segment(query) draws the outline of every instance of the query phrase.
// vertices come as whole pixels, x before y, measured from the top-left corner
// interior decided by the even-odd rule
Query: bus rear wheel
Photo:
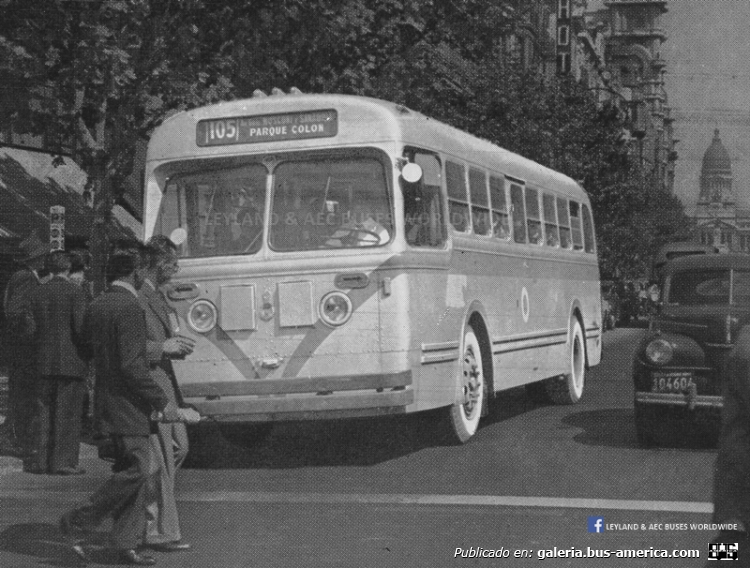
[[[547,395],[553,403],[561,405],[574,404],[580,400],[583,394],[585,379],[585,344],[582,329],[578,320],[574,318],[572,326],[568,358],[569,371],[560,378],[546,380],[546,387]]]
[[[462,345],[462,357],[460,363],[460,379],[461,398],[447,409],[447,438],[450,443],[459,444],[465,443],[477,432],[486,395],[486,382],[483,369],[481,349],[472,326],[467,326],[464,335]]]

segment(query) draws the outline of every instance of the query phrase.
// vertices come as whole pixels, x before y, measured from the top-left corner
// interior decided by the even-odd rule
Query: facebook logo
[[[588,533],[604,533],[604,521],[603,517],[589,516],[588,519]]]

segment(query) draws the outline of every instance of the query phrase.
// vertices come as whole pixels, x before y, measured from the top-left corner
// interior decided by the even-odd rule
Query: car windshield
[[[263,246],[264,227],[268,225],[268,242],[271,249],[282,252],[376,246],[389,242],[393,234],[393,223],[385,167],[378,158],[352,157],[275,161],[271,176],[272,191],[270,216],[264,214],[269,176],[269,169],[264,162],[174,175],[168,181],[154,233],[171,236],[178,227],[184,233],[180,256],[193,258],[257,253]]]
[[[667,303],[687,306],[710,305],[729,305],[742,306],[750,308],[750,272],[719,268],[675,272],[671,275],[668,295],[666,299]]]

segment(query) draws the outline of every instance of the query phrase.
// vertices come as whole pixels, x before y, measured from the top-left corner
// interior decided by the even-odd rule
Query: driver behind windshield
[[[341,214],[342,223],[328,239],[326,243],[328,246],[341,247],[374,246],[387,243],[391,237],[386,225],[388,221],[388,213],[378,204],[355,199],[347,210]]]

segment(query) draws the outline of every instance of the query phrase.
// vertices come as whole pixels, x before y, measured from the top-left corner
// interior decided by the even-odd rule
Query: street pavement
[[[710,486],[690,480],[709,479],[713,453],[689,450],[648,451],[630,447],[631,423],[614,399],[630,397],[626,371],[615,375],[629,357],[634,329],[607,333],[607,343],[625,342],[621,348],[608,351],[607,364],[593,373],[587,402],[579,407],[536,407],[522,394],[505,393],[513,411],[491,420],[472,444],[453,448],[434,447],[420,441],[413,430],[429,430],[430,420],[408,422],[412,428],[383,427],[374,434],[359,424],[278,427],[269,444],[245,454],[226,445],[217,448],[225,458],[209,467],[188,468],[178,476],[177,496],[184,539],[194,546],[190,552],[156,554],[158,566],[195,568],[394,567],[493,566],[526,567],[531,565],[684,568],[704,566],[706,545],[713,532],[669,528],[678,524],[710,522]],[[81,444],[82,476],[63,477],[23,473],[20,459],[0,455],[0,568],[77,567],[82,564],[56,527],[60,514],[87,498],[109,475],[109,463],[98,459],[94,446]],[[538,558],[541,550],[559,553],[591,549],[700,549],[702,560]],[[108,526],[91,536],[91,567],[117,564],[103,546]],[[639,530],[613,529],[597,535],[586,530],[587,516],[598,515],[610,526],[638,526]],[[505,559],[456,556],[456,549],[505,551],[512,556]],[[600,418],[593,429],[575,418],[593,414]],[[641,530],[642,525],[657,522],[666,524],[659,530]],[[671,491],[652,492],[649,488],[663,481]],[[0,379],[0,415],[4,406],[4,382]],[[549,478],[550,467],[559,472],[558,478]],[[528,554],[527,558],[512,558],[515,553]]]

